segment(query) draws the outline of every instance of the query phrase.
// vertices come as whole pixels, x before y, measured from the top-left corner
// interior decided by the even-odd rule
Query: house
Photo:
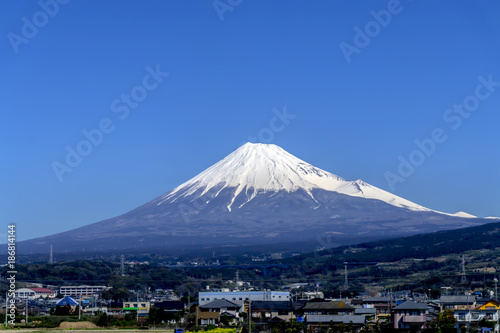
[[[349,315],[354,313],[354,308],[348,304],[341,301],[335,301],[333,302],[307,302],[301,310],[305,315]]]
[[[468,329],[473,321],[477,321],[479,317],[478,311],[473,311],[479,306],[477,303],[477,297],[474,295],[447,295],[445,296],[441,296],[438,302],[440,305],[442,311],[447,310],[453,310],[453,314],[456,320],[455,328],[458,330],[465,326]]]
[[[373,308],[355,308],[354,311],[354,315],[356,315],[365,316],[367,320],[376,320],[377,318],[377,309]]]
[[[393,303],[393,299],[390,297],[365,297],[367,298],[363,299],[363,303],[364,307],[370,308],[374,308],[376,304],[389,304]]]
[[[394,323],[394,329],[410,330],[413,332],[420,332],[424,328],[427,321],[426,315],[427,309],[427,303],[417,303],[413,301],[407,301],[393,308],[392,313],[393,325]]]
[[[332,324],[335,325],[348,325],[353,327],[357,333],[360,329],[360,328],[364,326],[367,321],[365,316],[355,315],[306,315],[306,322],[309,328],[309,332],[314,333],[319,330],[323,327],[327,327]]]
[[[250,305],[252,319],[255,323],[257,325],[265,326],[266,328],[270,328],[272,323],[278,324],[281,321],[289,321],[290,319],[295,317],[293,311],[293,307],[291,302],[287,301],[277,302],[279,301],[256,301],[251,303],[251,307]]]
[[[468,310],[472,309],[476,307],[476,295],[447,295],[445,296],[441,296],[438,302],[440,305],[442,311],[447,309],[458,310]]]
[[[368,297],[363,300],[363,307],[368,308],[376,308],[376,318],[379,319],[383,318],[387,318],[391,316],[391,310],[397,305],[392,297]]]
[[[239,311],[241,307],[240,305],[232,302],[225,299],[218,299],[204,304],[196,307],[196,311],[197,325],[203,326],[211,324],[214,325],[218,325],[221,319],[221,316],[225,316],[231,321],[237,320],[239,317]]]
[[[171,313],[175,314],[185,309],[186,305],[183,301],[173,300],[174,301],[170,300],[171,301],[165,301],[153,303],[155,307],[163,309],[165,313]]]
[[[484,320],[494,322],[496,323],[495,331],[498,332],[498,326],[500,303],[493,299],[491,299],[485,302],[481,302],[481,304],[476,303],[476,305],[473,309],[463,310],[454,310],[454,316],[457,321],[457,327],[463,327],[461,326],[469,327],[480,322]]]

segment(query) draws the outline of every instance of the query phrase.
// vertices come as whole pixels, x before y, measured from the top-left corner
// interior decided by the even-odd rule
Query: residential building
[[[153,304],[155,307],[163,309],[165,313],[174,313],[174,314],[185,309],[186,305],[183,301],[177,300],[170,300],[168,301],[156,302]]]
[[[365,316],[353,315],[306,315],[306,321],[310,332],[314,333],[322,327],[327,327],[331,324],[338,324],[351,325],[356,332],[359,332],[360,328],[364,326],[367,321]]]
[[[498,301],[491,299],[481,304],[476,303],[475,306],[468,309],[460,309],[454,310],[454,316],[457,322],[456,327],[460,328],[464,326],[468,328],[473,324],[484,320],[488,321],[495,322],[497,327],[496,326],[495,332],[498,332],[498,325],[500,304]]]
[[[111,288],[110,287],[102,286],[96,286],[83,285],[79,286],[64,286],[60,287],[60,289],[59,293],[65,296],[80,297],[96,297],[104,291],[105,291]]]
[[[266,291],[250,291],[216,292],[199,292],[198,302],[200,306],[215,300],[223,299],[241,305],[246,301],[290,301],[290,292],[264,290]]]
[[[302,309],[301,309],[304,315],[350,315],[354,313],[354,308],[348,304],[342,301],[338,301],[330,302],[322,301],[324,302],[307,302]]]
[[[239,311],[241,307],[240,305],[230,301],[223,299],[217,299],[199,306],[196,309],[197,325],[203,326],[211,324],[214,325],[218,325],[222,316],[225,316],[231,321],[237,320]]]
[[[363,300],[363,307],[368,308],[376,308],[376,314],[377,319],[387,318],[391,316],[391,310],[397,305],[393,298],[389,297],[368,297]]]
[[[424,327],[427,321],[426,315],[427,309],[427,303],[418,303],[411,301],[407,301],[393,308],[393,319],[394,329],[410,330],[413,332],[420,332]]]
[[[287,321],[290,319],[295,317],[293,311],[293,307],[291,302],[287,301],[256,301],[251,303],[252,320],[256,322],[256,324],[259,323],[265,324],[271,320],[278,321],[282,320]]]

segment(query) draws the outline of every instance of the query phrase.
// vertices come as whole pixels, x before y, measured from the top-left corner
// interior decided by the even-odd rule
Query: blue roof
[[[69,296],[66,296],[58,301],[57,301],[56,305],[59,306],[63,306],[67,305],[74,306],[78,305],[78,303],[76,300]]]

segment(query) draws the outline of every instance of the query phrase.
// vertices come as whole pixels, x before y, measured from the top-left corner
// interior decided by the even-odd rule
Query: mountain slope
[[[431,211],[426,208],[399,197],[370,185],[360,180],[349,181],[311,165],[295,157],[276,145],[268,144],[257,144],[247,143],[222,160],[162,197],[162,200],[157,204],[171,203],[182,197],[190,196],[201,189],[200,197],[215,188],[219,189],[215,196],[225,188],[235,188],[234,194],[228,206],[228,210],[231,211],[235,198],[243,191],[248,198],[242,205],[252,200],[260,193],[271,191],[276,192],[280,191],[293,192],[303,190],[314,200],[311,190],[316,189],[321,189],[357,197],[381,200],[392,205],[418,211]]]
[[[52,243],[56,252],[131,248],[170,247],[280,243],[314,240],[324,235],[335,237],[337,244],[355,243],[361,240],[394,237],[471,226],[496,221],[476,218],[454,216],[433,211],[358,180],[349,181],[308,164],[274,145],[254,144],[245,144],[227,157],[173,190],[123,215],[65,232],[19,243],[20,250],[27,252],[46,252]]]

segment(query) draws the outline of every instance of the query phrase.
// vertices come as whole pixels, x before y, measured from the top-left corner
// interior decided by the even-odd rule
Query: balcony
[[[426,322],[426,315],[406,315],[402,317],[403,323],[418,323],[422,324]]]
[[[455,314],[455,319],[459,322],[474,322],[483,320],[483,319],[491,321],[498,321],[500,316],[496,313],[490,314],[486,314],[475,312],[471,312],[466,314],[462,313],[458,314]]]

